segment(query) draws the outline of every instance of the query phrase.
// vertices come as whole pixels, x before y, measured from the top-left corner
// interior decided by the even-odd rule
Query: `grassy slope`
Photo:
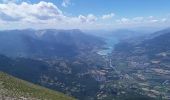
[[[24,97],[24,100],[31,100],[29,99],[34,100],[76,100],[72,98],[61,93],[47,89],[48,88],[39,87],[41,86],[34,85],[28,82],[15,78],[4,73],[0,72],[0,99],[7,98],[5,99],[12,98],[9,100],[16,98],[14,99],[22,100]]]

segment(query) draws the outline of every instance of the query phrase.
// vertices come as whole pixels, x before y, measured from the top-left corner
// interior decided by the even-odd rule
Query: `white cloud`
[[[155,18],[154,16],[151,16],[147,17],[141,17],[127,18],[122,18],[117,20],[116,22],[120,24],[147,24],[160,23],[168,21],[167,20],[167,18]]]
[[[161,21],[164,22],[168,21],[167,18],[162,18]]]
[[[104,20],[105,19],[110,19],[116,15],[113,13],[108,14],[99,16],[97,17],[96,15],[92,14],[82,15],[82,14],[75,16],[67,16],[54,4],[50,2],[41,1],[41,2],[34,4],[29,3],[25,2],[15,3],[18,1],[14,0],[16,2],[11,2],[0,4],[0,25],[1,29],[18,28],[65,28],[63,29],[72,28],[88,29],[105,28],[112,28],[120,26],[131,26],[150,25],[160,25],[165,24],[169,25],[170,21],[170,17],[158,18],[153,16],[145,17],[137,17],[131,18],[125,17],[113,20],[113,22]]]
[[[20,3],[18,4],[14,3],[10,3],[0,4],[0,18],[1,22],[7,23],[9,27],[11,24],[11,27],[16,27],[16,25],[22,25],[17,27],[21,28],[20,27],[39,28],[43,27],[44,28],[51,28],[55,27],[59,28],[72,27],[76,28],[87,27],[97,21],[97,17],[96,16],[92,14],[88,14],[87,16],[83,15],[73,16],[74,17],[66,16],[65,16],[61,10],[55,5],[53,3],[41,1],[42,2],[40,2],[36,4],[32,4],[25,2]]]
[[[137,22],[142,22],[144,18],[145,17],[136,17],[132,19]]]
[[[147,17],[150,19],[151,19],[155,18],[152,16]]]
[[[67,7],[71,4],[70,0],[63,0],[62,5],[63,7]]]
[[[110,19],[114,17],[116,15],[114,13],[110,13],[110,14],[103,15],[102,18],[103,19]]]
[[[86,18],[86,22],[91,23],[95,22],[97,19],[98,18],[94,15],[92,14],[89,14],[89,15],[84,18]]]
[[[155,23],[160,21],[161,20],[154,19],[149,21],[152,23]]]
[[[124,18],[118,19],[114,22],[116,23],[115,26],[120,27],[126,27],[124,28],[133,27],[148,27],[146,26],[151,27],[169,27],[170,23],[170,22],[169,18],[165,17],[166,18],[162,18],[153,16],[149,16],[147,17],[140,17],[128,18]]]
[[[76,24],[81,25],[85,24],[83,25],[91,24],[95,23],[97,21],[97,17],[92,14],[90,14],[86,16],[82,15],[77,16],[79,17],[67,17],[67,23],[70,24],[74,24],[75,25]]]
[[[122,24],[129,24],[130,23],[130,19],[126,18],[122,18],[118,20],[116,20],[117,23]]]
[[[10,3],[4,4],[0,4],[0,19],[4,20],[5,21],[36,21],[41,20],[56,19],[60,20],[61,17],[63,17],[62,12],[62,11],[57,8],[54,4],[41,1],[40,3],[36,4],[29,4],[25,2],[24,2],[20,4]]]

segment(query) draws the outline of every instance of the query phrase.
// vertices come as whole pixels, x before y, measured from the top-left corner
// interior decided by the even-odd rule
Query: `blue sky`
[[[170,13],[170,0],[68,0],[70,1],[70,5],[67,7],[63,8],[61,5],[61,3],[64,1],[62,0],[44,0],[47,2],[52,2],[56,5],[61,9],[68,13],[72,14],[73,15],[77,15],[82,14],[86,15],[90,13],[92,13],[99,16],[105,13],[108,13],[113,12],[119,15],[120,16],[132,17],[139,16],[161,16]],[[28,0],[32,3],[37,3],[43,0]]]
[[[108,29],[117,28],[140,27],[168,27],[170,24],[170,0],[47,0],[43,1],[37,0],[1,0],[0,9],[0,22],[1,22],[0,26],[4,28],[33,28],[31,27],[38,28],[61,28],[66,29],[70,28],[91,29]],[[4,7],[9,8],[10,5],[11,9],[5,10],[3,9]],[[40,5],[43,9],[41,12]],[[4,26],[4,23],[9,24]],[[32,5],[34,9],[31,9]],[[24,8],[26,10],[20,10]],[[22,24],[20,25],[17,24]]]

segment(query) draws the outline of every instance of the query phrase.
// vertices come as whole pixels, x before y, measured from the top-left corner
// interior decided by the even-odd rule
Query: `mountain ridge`
[[[72,30],[59,30],[51,29],[47,29],[45,30],[14,30],[0,31],[0,54],[9,55],[7,56],[15,57],[19,57],[17,56],[24,57],[54,57],[52,58],[59,57],[74,57],[79,54],[84,52],[90,50],[97,48],[101,48],[104,43],[103,39],[95,36],[90,35],[85,33],[80,30],[76,29]],[[95,46],[95,47],[92,46],[96,45]]]

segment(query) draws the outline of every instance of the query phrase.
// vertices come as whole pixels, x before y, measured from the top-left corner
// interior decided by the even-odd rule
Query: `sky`
[[[109,30],[119,28],[127,28],[150,27],[169,27],[170,23],[170,0],[43,0],[0,0],[0,30],[5,29],[22,29],[26,28],[45,29],[51,28],[58,29],[103,29]]]

